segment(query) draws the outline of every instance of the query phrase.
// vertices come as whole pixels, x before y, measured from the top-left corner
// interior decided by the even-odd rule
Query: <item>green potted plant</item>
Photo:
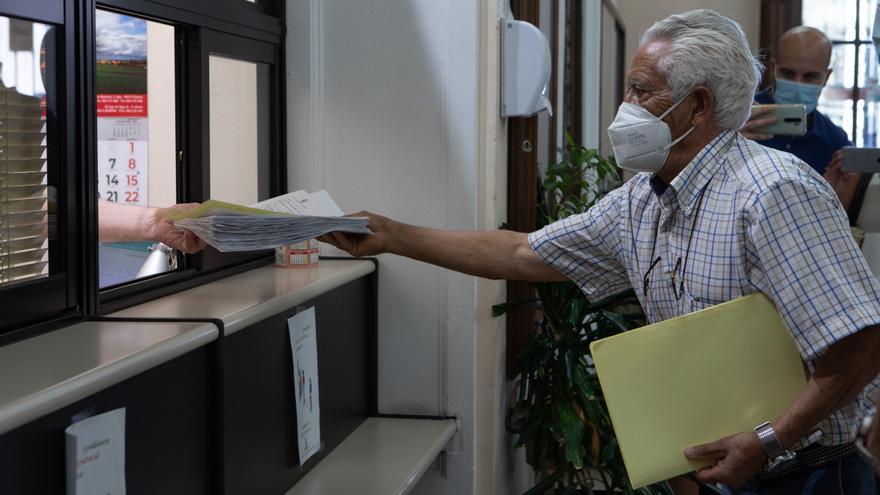
[[[508,413],[507,424],[509,430],[518,436],[516,446],[525,447],[527,460],[537,473],[537,484],[523,495],[554,494],[590,494],[596,491],[634,493],[629,482],[590,354],[589,344],[593,341],[644,325],[645,318],[632,289],[598,302],[588,300],[573,282],[536,283],[536,296],[533,300],[512,302],[495,306],[492,313],[497,316],[520,304],[534,304],[537,314],[535,331],[520,355],[520,374],[515,393],[515,401]],[[561,161],[549,167],[543,179],[539,181],[538,228],[557,220],[586,211],[598,201],[608,189],[621,183],[613,157],[602,158],[596,149],[587,149],[576,144],[568,137]],[[666,483],[640,488],[635,494],[672,494]]]

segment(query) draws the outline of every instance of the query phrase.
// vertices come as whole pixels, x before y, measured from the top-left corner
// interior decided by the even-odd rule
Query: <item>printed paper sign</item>
[[[288,319],[288,326],[292,351],[294,376],[294,388],[297,422],[297,436],[299,451],[300,465],[304,464],[309,458],[320,450],[320,417],[315,312],[313,306]]]
[[[67,486],[67,495],[125,495],[125,409],[121,408],[76,422],[66,429]]]

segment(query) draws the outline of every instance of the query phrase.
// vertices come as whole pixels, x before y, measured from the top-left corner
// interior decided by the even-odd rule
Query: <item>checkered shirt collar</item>
[[[685,215],[689,215],[695,207],[701,192],[720,169],[726,160],[725,155],[737,138],[737,132],[726,130],[721,133],[700,150],[684,169],[672,180],[666,193],[674,196],[677,200],[679,206]]]

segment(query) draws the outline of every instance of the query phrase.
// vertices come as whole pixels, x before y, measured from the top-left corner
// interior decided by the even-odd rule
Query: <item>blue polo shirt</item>
[[[846,146],[851,146],[852,144],[844,130],[836,125],[826,116],[816,109],[807,116],[808,127],[805,136],[790,136],[776,135],[772,139],[764,141],[757,141],[762,145],[791,153],[807,163],[819,173],[823,174],[834,152]],[[755,101],[762,104],[772,104],[774,102],[769,89],[755,94]]]

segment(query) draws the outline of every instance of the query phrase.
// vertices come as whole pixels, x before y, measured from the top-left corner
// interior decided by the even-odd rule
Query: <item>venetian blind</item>
[[[7,88],[0,82],[0,286],[47,276],[48,272],[48,217],[46,139],[46,122],[40,98],[21,94],[13,88]]]

